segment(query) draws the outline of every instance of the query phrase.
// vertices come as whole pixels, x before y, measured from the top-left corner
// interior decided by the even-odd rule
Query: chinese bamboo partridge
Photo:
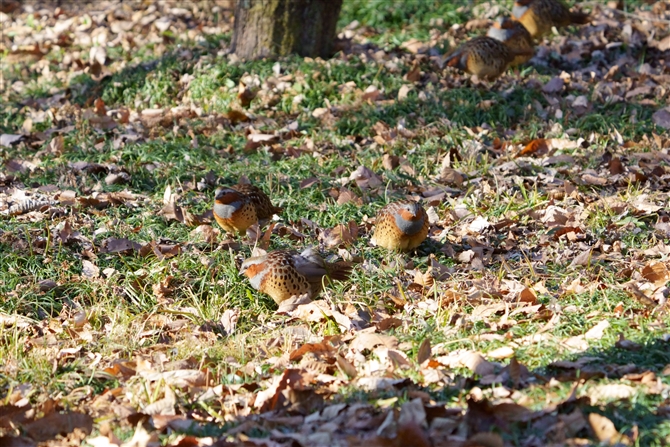
[[[487,35],[506,44],[508,48],[512,48],[520,52],[526,52],[526,54],[517,54],[509,65],[511,66],[519,65],[527,62],[533,57],[533,41],[531,36],[527,29],[519,21],[505,17],[500,17],[494,23],[492,27],[488,30]]]
[[[475,75],[479,78],[490,80],[494,80],[502,74],[514,60],[518,56],[532,56],[533,52],[532,48],[523,50],[512,48],[504,43],[491,37],[485,36],[478,36],[466,42],[456,49],[446,57],[446,65]]]
[[[540,37],[549,33],[553,27],[562,27],[574,24],[586,24],[590,19],[589,15],[581,12],[573,12],[560,0],[516,0],[511,14],[525,27],[533,38]]]
[[[310,298],[315,297],[322,289],[324,281],[335,280],[341,281],[347,279],[351,271],[351,264],[344,262],[330,263],[323,260],[316,250],[309,248],[300,253],[294,251],[282,250],[271,252],[265,255],[247,258],[241,265],[240,272],[248,277],[253,288],[272,297],[277,304],[294,296],[306,295]]]
[[[220,188],[216,190],[213,211],[214,217],[221,227],[228,232],[243,234],[252,225],[260,220],[267,219],[281,212],[281,208],[273,206],[270,199],[263,191],[256,187],[248,184],[240,184],[232,187]]]
[[[426,239],[429,229],[429,223],[427,214],[419,203],[408,201],[397,201],[384,206],[377,214],[374,231],[372,239],[375,244],[390,250],[404,251],[408,251],[417,247]]]

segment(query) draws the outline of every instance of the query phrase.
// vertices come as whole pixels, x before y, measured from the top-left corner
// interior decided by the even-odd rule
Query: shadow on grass
[[[583,358],[591,357],[591,363],[572,372],[573,378],[568,378],[564,372],[550,367],[539,369],[530,373],[550,388],[547,401],[541,403],[536,413],[528,412],[518,419],[519,410],[504,404],[498,406],[481,401],[469,403],[462,421],[456,408],[450,409],[458,398],[464,399],[477,386],[484,390],[505,387],[510,394],[517,388],[511,383],[498,383],[484,386],[475,378],[456,378],[456,386],[440,388],[426,388],[416,385],[410,380],[405,380],[381,391],[363,391],[348,387],[336,395],[323,394],[307,386],[297,390],[285,385],[278,389],[277,394],[260,414],[234,418],[223,425],[208,423],[194,424],[189,428],[175,431],[196,436],[225,436],[231,430],[252,437],[277,437],[280,432],[290,437],[290,433],[306,433],[300,427],[303,423],[287,417],[313,415],[330,405],[344,403],[350,405],[361,403],[372,405],[367,411],[381,424],[390,402],[378,407],[382,400],[398,398],[392,406],[399,406],[427,392],[439,405],[424,403],[429,424],[437,417],[448,417],[465,423],[468,435],[481,432],[496,432],[513,445],[535,446],[546,445],[551,442],[561,443],[570,438],[598,439],[588,423],[590,413],[604,415],[614,423],[619,433],[636,437],[634,445],[657,446],[664,445],[670,430],[667,417],[668,403],[667,390],[655,395],[641,391],[631,398],[616,397],[616,390],[608,402],[599,403],[579,394],[584,382],[578,387],[576,395],[571,395],[571,385],[588,375],[591,386],[600,379],[614,380],[632,376],[636,373],[650,372],[660,376],[665,366],[670,364],[670,343],[657,338],[639,351],[627,351],[613,347],[600,350],[592,349],[578,355],[565,356],[564,361],[578,361]],[[342,425],[336,433],[373,436],[379,425],[370,424],[369,428],[357,430]],[[299,369],[286,369],[283,374],[296,378],[300,377]],[[553,380],[567,383],[563,386],[547,384]],[[451,433],[442,433],[456,435],[456,425]],[[150,419],[146,417],[145,421],[150,428]],[[246,385],[255,388],[253,382]],[[458,434],[465,435],[461,428]],[[290,368],[300,368],[297,364]]]

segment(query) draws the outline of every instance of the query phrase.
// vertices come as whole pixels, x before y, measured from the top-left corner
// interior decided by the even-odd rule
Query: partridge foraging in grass
[[[549,33],[553,27],[562,27],[574,24],[586,24],[590,19],[590,15],[580,12],[573,12],[560,0],[516,0],[511,14],[525,27],[533,38],[540,37]]]
[[[447,56],[446,61],[447,66],[454,67],[487,80],[493,80],[500,76],[508,67],[508,65],[514,61],[515,57],[533,55],[533,49],[518,49],[512,48],[504,43],[491,37],[485,36],[480,36],[467,41]]]
[[[283,209],[273,206],[268,196],[261,190],[254,186],[246,184],[240,184],[232,187],[220,188],[216,190],[213,211],[214,217],[221,227],[228,232],[244,234],[249,227],[260,220],[270,218],[274,214],[280,213]]]
[[[324,281],[335,280],[341,281],[347,279],[351,271],[351,264],[344,262],[330,263],[323,260],[316,250],[309,248],[300,253],[294,251],[282,250],[271,252],[265,255],[247,258],[241,265],[240,272],[248,277],[253,288],[272,297],[278,305],[289,298],[306,295],[310,298],[316,297],[323,287]]]
[[[529,61],[533,55],[533,41],[531,36],[527,29],[519,21],[505,17],[500,17],[494,23],[492,27],[488,30],[487,35],[506,44],[508,48],[511,48],[520,52],[525,52],[528,54],[520,54],[516,56],[510,64],[510,66],[520,65]]]
[[[375,244],[390,250],[405,251],[411,250],[419,246],[427,237],[429,230],[429,222],[427,214],[419,203],[408,201],[397,201],[384,206],[377,214],[374,231],[372,239]]]

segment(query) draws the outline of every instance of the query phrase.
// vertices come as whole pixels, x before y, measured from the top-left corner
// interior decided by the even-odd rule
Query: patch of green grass
[[[404,33],[409,29],[411,33],[424,33],[430,23],[436,19],[443,21],[443,26],[448,27],[455,23],[461,23],[467,20],[468,7],[472,7],[472,2],[464,1],[445,2],[436,0],[418,1],[389,1],[373,0],[364,2],[352,0],[345,0],[342,9],[339,20],[339,25],[343,27],[348,25],[355,20],[364,25],[372,27],[382,33]]]

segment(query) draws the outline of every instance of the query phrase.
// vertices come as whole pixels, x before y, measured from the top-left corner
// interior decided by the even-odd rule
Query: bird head
[[[404,202],[400,204],[399,213],[400,217],[404,220],[412,222],[421,219],[422,217],[420,204],[413,202]]]
[[[247,276],[252,286],[258,290],[261,284],[263,279],[268,272],[267,266],[265,263],[267,256],[259,256],[246,259],[241,265],[239,274]]]
[[[523,25],[518,21],[508,17],[498,17],[491,28],[488,31],[486,35],[493,38],[504,42],[512,36],[521,31],[522,31],[519,26],[523,27]]]
[[[220,204],[229,205],[242,200],[244,198],[240,192],[228,187],[224,187],[222,188],[218,188],[215,193],[215,201]]]
[[[425,223],[425,214],[420,204],[415,202],[401,202],[396,212],[395,221],[397,228],[404,233],[410,235],[415,234],[421,230]]]

